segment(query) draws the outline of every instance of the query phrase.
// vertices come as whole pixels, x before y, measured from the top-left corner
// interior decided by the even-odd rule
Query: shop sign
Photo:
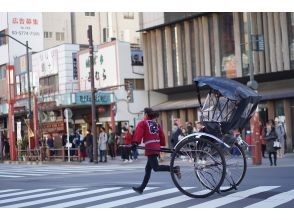
[[[41,110],[45,110],[52,109],[56,107],[56,101],[50,101],[48,102],[44,102],[38,103],[38,109]]]
[[[96,104],[101,105],[108,105],[112,103],[112,93],[106,93],[100,92],[95,94]],[[81,93],[76,93],[76,104],[79,105],[90,105],[92,101],[92,95],[91,93],[87,93],[79,92]]]
[[[44,134],[45,133],[51,133],[64,132],[65,128],[64,122],[62,121],[57,121],[53,122],[46,122],[42,124]]]

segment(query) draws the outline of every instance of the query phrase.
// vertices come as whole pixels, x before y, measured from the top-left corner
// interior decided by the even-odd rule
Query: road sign
[[[70,119],[72,118],[73,114],[71,110],[72,109],[66,108],[64,111],[64,117]]]

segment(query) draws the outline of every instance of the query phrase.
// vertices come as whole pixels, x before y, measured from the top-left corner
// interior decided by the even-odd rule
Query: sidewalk
[[[277,158],[277,167],[294,166],[294,153],[286,153],[283,158]],[[262,160],[261,165],[253,165],[252,158],[248,158],[247,161],[248,168],[249,167],[270,167],[270,162],[268,156],[268,154],[265,154],[266,158],[262,158]]]
[[[69,161],[62,161],[58,160],[52,161],[3,161],[4,164],[16,164],[37,165],[47,165],[52,164],[69,165],[83,165],[87,166],[91,165],[104,166],[114,165],[121,166],[128,166],[133,165],[141,167],[145,167],[146,162],[147,158],[143,155],[139,155],[138,159],[130,163],[123,163],[123,162],[120,156],[118,156],[113,161],[109,156],[107,163],[101,162],[97,163],[99,164],[94,163],[90,163],[86,157],[86,160],[81,162],[75,161],[67,162]],[[277,158],[277,166],[279,167],[290,166],[294,166],[294,153],[288,153],[286,154],[285,154],[284,158]],[[270,167],[270,164],[269,159],[267,154],[267,158],[262,158],[262,162],[261,165],[253,165],[252,158],[247,158],[247,163],[248,167]],[[167,164],[167,166],[170,162],[170,158],[166,156],[163,161],[160,162],[160,164]]]

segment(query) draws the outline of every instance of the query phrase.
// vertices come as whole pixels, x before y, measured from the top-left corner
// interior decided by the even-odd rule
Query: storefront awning
[[[179,109],[194,108],[199,106],[198,100],[195,98],[191,99],[187,99],[177,100],[169,101],[162,103],[158,105],[153,106],[152,109],[157,111],[174,110]]]

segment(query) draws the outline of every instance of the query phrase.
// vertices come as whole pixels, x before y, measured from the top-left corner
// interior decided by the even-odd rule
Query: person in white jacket
[[[99,162],[102,162],[103,156],[104,158],[103,162],[107,162],[107,144],[108,136],[106,132],[105,133],[105,129],[106,128],[102,127],[101,126],[100,131],[98,142],[98,146],[100,153],[100,158]]]

